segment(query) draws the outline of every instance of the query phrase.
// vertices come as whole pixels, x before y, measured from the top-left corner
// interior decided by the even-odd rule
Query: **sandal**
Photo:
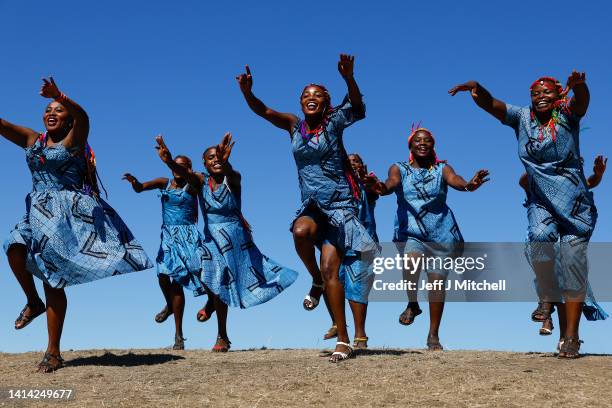
[[[14,326],[16,330],[22,329],[32,322],[34,319],[42,314],[46,312],[46,304],[39,299],[39,303],[38,301],[37,304],[33,304],[27,303],[24,307],[15,321]],[[26,315],[26,311],[29,310],[30,314]]]
[[[546,302],[539,302],[537,308],[532,312],[531,317],[532,321],[537,322],[544,322],[550,318],[555,309],[553,304]]]
[[[186,339],[186,338],[179,336],[175,336],[175,342],[172,348],[174,350],[183,350],[185,349],[184,342]]]
[[[167,305],[155,316],[155,321],[158,323],[162,323],[167,320],[168,317],[174,313],[169,309]]]
[[[565,359],[575,359],[580,357],[579,349],[583,341],[575,337],[565,337],[561,345],[559,353],[558,358]]]
[[[209,300],[205,305],[205,306],[198,311],[196,317],[197,320],[202,323],[208,321],[212,316],[215,311],[214,304],[213,302]],[[207,309],[213,309],[209,311]],[[211,306],[208,305],[210,304]]]
[[[542,324],[542,326],[539,330],[539,334],[543,336],[551,335],[553,331],[554,327],[552,318],[549,317],[549,318],[545,320]]]
[[[327,340],[337,337],[337,325],[335,324],[333,324],[324,335],[322,339]]]
[[[364,350],[368,348],[367,341],[368,343],[368,339],[367,335],[362,337],[356,337],[354,338],[353,347],[354,350]]]
[[[46,352],[42,360],[38,366],[37,372],[44,373],[51,373],[63,367],[64,367],[64,362],[63,358],[59,355],[54,355],[49,352]],[[52,364],[52,360],[55,360],[55,364]]]
[[[426,344],[429,352],[430,351],[443,351],[443,347],[440,342],[438,336],[435,336],[429,335],[427,339],[427,343]]]
[[[228,352],[231,347],[231,342],[227,339],[220,336],[219,337],[218,335],[216,344],[212,347],[212,352]]]
[[[324,290],[324,285],[323,283],[319,284],[313,282],[312,285],[310,292],[304,297],[303,306],[305,310],[310,311],[314,310],[317,307],[319,303],[320,298]],[[313,287],[314,288],[320,289],[320,292],[318,296],[312,296],[309,294],[313,291]]]
[[[555,353],[554,354],[558,356],[563,345],[565,339],[564,338],[560,338],[560,340],[558,342]]]
[[[416,317],[422,313],[422,311],[417,303],[409,303],[405,310],[401,314],[399,318],[399,323],[406,326],[411,325],[414,321]]]
[[[342,342],[338,341],[335,345],[343,345],[347,347],[348,351],[346,352],[334,351],[329,359],[329,361],[333,363],[337,363],[346,360],[354,356],[353,349],[349,343]]]

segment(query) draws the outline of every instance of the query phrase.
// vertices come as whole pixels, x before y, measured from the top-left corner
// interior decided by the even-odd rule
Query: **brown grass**
[[[203,350],[175,351],[158,349],[154,350],[98,350],[65,352],[66,367],[52,374],[33,374],[34,369],[41,357],[41,353],[0,354],[0,386],[24,388],[74,388],[77,397],[71,401],[27,404],[32,406],[105,407],[191,407],[212,406],[221,407],[318,406],[363,407],[373,406],[448,407],[508,407],[609,406],[612,400],[612,356],[589,355],[574,361],[557,360],[551,353],[529,353],[454,351],[437,353],[418,350],[371,350],[355,358],[337,365],[331,364],[316,350],[249,350],[218,354]],[[0,401],[0,406],[15,405],[5,399]]]

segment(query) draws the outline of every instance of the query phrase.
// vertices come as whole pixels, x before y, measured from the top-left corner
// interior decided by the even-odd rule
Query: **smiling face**
[[[355,154],[349,154],[348,157],[349,162],[353,170],[357,175],[361,176],[365,174],[365,167],[363,162],[359,155]]]
[[[71,125],[72,119],[65,107],[58,102],[52,101],[46,108],[44,113],[43,118],[44,125],[47,131],[52,133],[57,132],[63,129],[68,129]]]
[[[300,99],[302,110],[305,116],[321,116],[329,104],[329,98],[325,90],[319,86],[315,85],[306,86],[303,91]]]
[[[556,84],[552,83],[551,81],[543,80],[534,85],[531,89],[531,96],[532,108],[538,113],[546,113],[551,111],[554,107],[554,103],[560,99],[560,96]]]
[[[415,158],[419,158],[424,159],[433,157],[434,140],[432,136],[428,131],[424,130],[419,130],[411,138],[409,147],[410,151]]]
[[[203,159],[204,165],[210,175],[222,174],[223,170],[222,165],[219,161],[217,157],[216,151],[216,147],[210,147],[205,151],[203,155]]]

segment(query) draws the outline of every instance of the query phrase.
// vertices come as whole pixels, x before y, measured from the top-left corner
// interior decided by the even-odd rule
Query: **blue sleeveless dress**
[[[291,134],[292,149],[298,172],[302,204],[291,224],[291,231],[296,219],[302,216],[310,216],[318,223],[321,236],[317,246],[327,243],[335,245],[343,254],[350,250],[363,254],[377,251],[377,244],[358,218],[358,201],[354,196],[347,177],[347,157],[342,140],[344,128],[365,117],[365,112],[355,112],[346,96],[343,103],[333,110],[323,130],[319,135],[303,136],[301,132],[303,121],[299,119]]]
[[[108,277],[147,269],[153,266],[143,249],[116,212],[102,199],[84,193],[84,181],[86,173],[86,163],[83,155],[77,155],[75,149],[67,150],[61,142],[52,146],[43,146],[44,138],[40,138],[35,144],[25,149],[27,162],[32,175],[33,191],[26,196],[26,214],[10,233],[4,244],[5,252],[14,244],[21,244],[27,248],[26,269],[52,287],[59,288],[89,282]]]
[[[346,299],[355,302],[366,304],[368,303],[368,296],[373,284],[374,276],[373,269],[367,267],[367,264],[364,265],[358,255],[355,251],[349,250],[345,255],[345,259],[339,271],[339,278],[344,286]],[[364,187],[359,182],[360,196],[358,218],[367,231],[377,244],[379,242],[376,230],[376,225],[374,213],[376,201],[370,202],[368,195]]]
[[[555,272],[561,290],[583,292],[587,294],[584,312],[588,320],[601,320],[607,317],[604,311],[595,303],[590,302],[588,278],[587,247],[597,221],[597,213],[592,194],[589,190],[583,170],[579,145],[580,117],[573,114],[568,106],[564,106],[558,111],[559,121],[555,126],[556,132],[554,140],[551,134],[541,131],[538,123],[532,115],[530,107],[519,107],[506,104],[507,114],[502,123],[513,128],[518,142],[518,155],[528,174],[529,186],[527,207],[529,223],[526,250],[528,259],[531,263],[555,260]]]
[[[241,213],[241,205],[239,197],[235,197],[225,182],[212,191],[209,182],[209,177],[205,174],[205,182],[199,196],[199,200],[204,220],[205,252],[202,258],[202,281],[214,293],[219,296],[224,303],[235,307],[246,308],[267,302],[278,295],[296,280],[297,272],[282,266],[261,253],[253,241],[252,236]]]
[[[393,242],[405,243],[404,253],[415,253],[441,257],[456,256],[460,255],[463,238],[453,213],[446,203],[448,187],[443,177],[443,170],[446,164],[442,162],[435,165],[430,169],[414,168],[407,162],[398,162],[394,164],[399,168],[401,175],[401,185],[395,190],[398,206],[395,218]],[[447,271],[441,270],[430,270],[426,272],[446,275]]]
[[[203,246],[204,239],[197,225],[197,214],[198,210],[197,197],[187,192],[188,184],[182,189],[161,189],[162,213],[163,221],[161,235],[161,243],[156,260],[157,266],[157,274],[167,275],[173,280],[192,292],[196,296],[204,294],[205,290],[200,280],[202,264],[202,257],[204,253]]]

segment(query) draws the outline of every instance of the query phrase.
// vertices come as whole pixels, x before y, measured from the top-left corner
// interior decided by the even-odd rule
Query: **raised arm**
[[[442,174],[444,179],[448,185],[456,190],[460,191],[464,191],[471,192],[476,190],[483,184],[489,180],[488,176],[489,172],[484,169],[477,171],[473,178],[468,182],[463,179],[460,175],[456,174],[454,170],[450,165],[446,165],[443,170]]]
[[[188,184],[198,191],[202,186],[204,179],[202,174],[193,172],[191,169],[184,167],[176,163],[172,156],[161,135],[158,135],[156,138],[158,154],[160,158],[170,169],[172,171],[184,178]]]
[[[349,98],[354,111],[363,111],[363,102],[361,93],[354,77],[354,56],[344,54],[340,54],[340,58],[338,64],[338,70],[345,81],[347,85]]]
[[[232,149],[235,143],[232,139],[232,136],[228,131],[224,136],[220,144],[217,145],[216,150],[217,158],[221,164],[223,173],[226,178],[229,187],[233,194],[240,198],[241,192],[241,174],[233,168],[229,161]]]
[[[41,88],[40,95],[44,97],[53,99],[61,104],[69,113],[73,120],[73,124],[71,129],[65,139],[63,143],[67,148],[74,147],[83,147],[87,141],[89,130],[89,119],[87,114],[83,108],[60,91],[52,76],[47,79],[43,78],[43,84]]]
[[[572,112],[579,117],[581,117],[585,115],[587,111],[590,100],[590,93],[585,81],[585,73],[583,72],[579,73],[574,70],[567,80],[566,87],[564,93],[568,93],[571,89],[573,92],[573,96],[570,102],[570,107]]]
[[[284,113],[278,112],[268,107],[252,93],[252,89],[253,81],[251,72],[247,64],[245,67],[246,72],[237,76],[236,79],[240,87],[240,89],[248,105],[253,112],[265,119],[277,127],[285,130],[290,133],[298,121],[298,118],[294,115],[290,113]]]
[[[597,187],[600,183],[606,170],[607,164],[607,156],[605,159],[602,155],[598,155],[594,162],[593,173],[587,180],[587,185],[589,189]]]
[[[15,125],[5,120],[0,118],[0,135],[1,135],[11,142],[23,148],[25,148],[34,144],[39,134],[35,131],[29,128]]]
[[[506,105],[503,101],[496,99],[481,85],[475,81],[468,81],[468,82],[458,85],[450,89],[448,92],[452,97],[459,92],[469,91],[473,99],[478,106],[499,120],[504,121],[506,117]]]
[[[157,189],[162,189],[166,187],[169,180],[166,178],[161,177],[142,183],[135,177],[129,173],[125,173],[122,178],[122,180],[127,180],[131,185],[134,191],[138,193],[145,191]]]
[[[383,196],[391,194],[397,187],[401,185],[401,174],[399,168],[394,164],[389,168],[387,181],[383,182],[379,181],[376,177],[370,174],[366,175],[362,180],[366,187],[366,189],[379,195],[379,196]]]

